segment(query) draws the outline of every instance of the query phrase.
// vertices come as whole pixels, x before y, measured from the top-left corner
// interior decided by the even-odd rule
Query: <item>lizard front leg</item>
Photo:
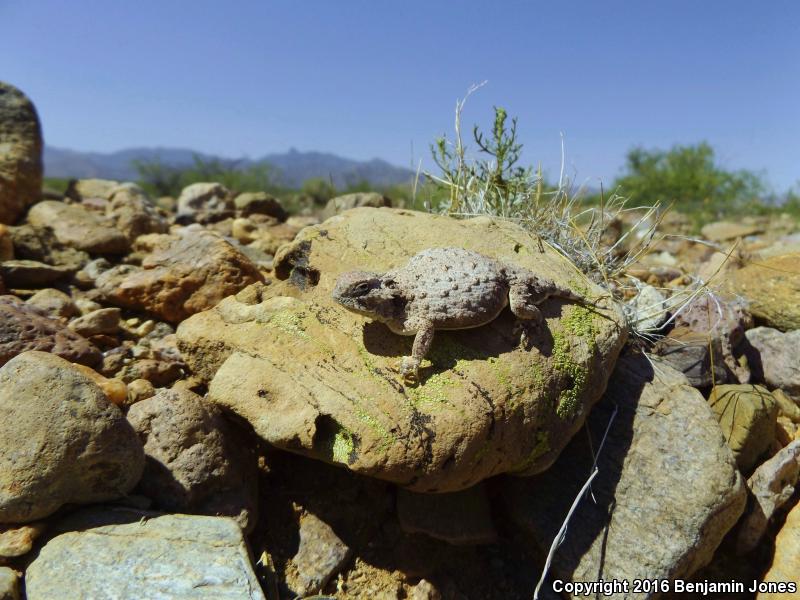
[[[525,348],[529,348],[531,343],[531,330],[541,325],[543,318],[537,304],[547,298],[547,294],[541,291],[536,285],[536,279],[528,281],[515,281],[510,285],[509,294],[509,306],[512,312],[519,320],[518,325],[521,330],[520,341]]]
[[[433,323],[426,321],[421,324],[417,331],[412,348],[412,356],[403,358],[400,365],[400,373],[407,382],[416,384],[419,380],[419,369],[421,362],[425,357],[430,349],[434,338],[435,329]]]

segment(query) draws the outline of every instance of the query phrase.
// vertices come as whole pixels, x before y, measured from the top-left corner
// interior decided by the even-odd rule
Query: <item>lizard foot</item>
[[[402,358],[395,366],[395,370],[402,376],[405,383],[409,385],[415,385],[419,384],[419,369],[421,362],[420,360],[413,357],[408,356]]]

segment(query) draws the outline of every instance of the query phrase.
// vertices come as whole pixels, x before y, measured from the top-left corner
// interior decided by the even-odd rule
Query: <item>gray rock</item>
[[[158,507],[175,512],[231,516],[247,531],[251,530],[257,518],[257,471],[256,458],[242,441],[242,436],[225,419],[218,409],[190,391],[160,390],[155,396],[138,402],[129,409],[128,418],[143,443],[146,456],[145,470],[139,485],[140,493],[154,500]]]
[[[51,227],[35,227],[31,225],[21,225],[10,229],[16,258],[32,260],[64,267],[72,272],[81,268],[90,258],[87,253],[67,246],[58,241]]]
[[[784,332],[768,327],[758,327],[749,330],[745,333],[749,346],[746,351],[749,362],[756,378],[764,382],[771,388],[778,388],[793,396],[800,398],[800,339],[800,329]]]
[[[66,325],[59,321],[45,316],[15,296],[0,296],[0,367],[15,356],[29,350],[38,350],[52,353],[71,361],[91,366],[100,362],[101,357],[99,351],[84,338],[68,329]]]
[[[112,222],[98,214],[77,204],[68,204],[57,201],[43,201],[33,206],[28,212],[27,219],[28,223],[37,227],[47,226],[52,228],[58,241],[67,246],[83,251],[96,254],[123,254],[129,250],[129,243],[124,234],[113,226]]]
[[[230,191],[220,183],[197,183],[189,185],[182,190],[177,201],[177,215],[179,219],[186,221],[194,220],[200,222],[222,218],[232,215],[234,205]]]
[[[505,478],[499,495],[510,518],[530,538],[540,556],[545,556],[570,506],[591,472],[593,457],[603,437],[616,404],[619,408],[598,461],[599,474],[592,484],[591,497],[585,497],[572,517],[564,543],[557,549],[551,577],[574,581],[623,580],[665,578],[687,578],[710,561],[719,543],[741,515],[746,501],[745,489],[731,453],[704,398],[678,372],[663,364],[657,364],[655,373],[645,357],[627,356],[619,360],[604,398],[594,408],[587,421],[592,443],[583,435],[577,435],[549,471],[533,478]],[[625,596],[633,598],[656,598],[658,593]]]
[[[96,508],[93,519],[86,515],[80,529],[59,535],[48,542],[26,571],[26,590],[28,600],[47,600],[64,597],[67,590],[69,597],[108,600],[123,598],[149,598],[229,600],[265,600],[254,571],[251,556],[239,527],[231,518],[179,515],[159,515],[128,510],[107,514]]]
[[[301,517],[299,534],[300,538],[299,547],[296,555],[292,558],[292,562],[298,571],[296,577],[287,576],[287,585],[299,596],[304,597],[321,591],[327,583],[333,577],[343,568],[350,556],[350,549],[335,533],[330,526],[312,514],[306,513]]]
[[[41,352],[27,352],[7,362],[0,370],[0,522],[21,523],[40,519],[51,514],[66,503],[89,503],[117,498],[130,491],[140,478],[144,465],[144,453],[136,434],[117,407],[111,404],[101,389],[77,367],[54,355]]]
[[[322,220],[326,219],[350,209],[361,207],[370,207],[375,208],[392,206],[392,201],[381,194],[373,192],[359,192],[344,195],[333,198],[328,201],[322,212]]]
[[[479,484],[463,491],[441,494],[421,494],[399,489],[397,495],[397,514],[402,529],[407,533],[423,533],[431,537],[456,545],[474,545],[494,543],[497,539],[497,532],[492,521],[491,510],[484,484]]]
[[[106,208],[106,215],[118,230],[119,229],[124,235],[131,244],[141,235],[153,233],[165,233],[168,229],[168,223],[159,213],[152,201],[143,190],[133,183],[125,183],[114,188],[110,191],[109,202]]]
[[[675,316],[673,330],[655,345],[654,350],[669,365],[685,374],[691,384],[697,387],[703,387],[718,383],[747,383],[751,375],[744,356],[744,331],[752,325],[752,319],[743,302],[708,294],[696,298]]]
[[[101,308],[79,317],[69,323],[69,328],[73,331],[83,336],[87,337],[100,334],[110,335],[114,335],[120,331],[120,324],[121,312],[119,308]]]
[[[767,529],[770,519],[791,499],[800,476],[800,440],[796,440],[782,449],[774,456],[759,466],[747,482],[752,498],[750,509],[739,528],[737,540],[737,552],[744,555],[757,547]]]
[[[42,152],[43,147],[42,132],[38,116],[34,105],[20,90],[9,84],[0,81],[0,223],[13,224],[23,213],[26,207],[40,199],[43,173]]]
[[[632,320],[636,325],[637,330],[645,332],[653,332],[658,331],[666,319],[668,314],[666,300],[661,292],[656,288],[651,285],[643,285],[638,294],[626,305],[632,316]]]
[[[0,263],[0,274],[8,286],[14,288],[34,288],[48,285],[65,278],[70,274],[70,269],[63,267],[50,265],[32,260],[11,260]]]
[[[19,577],[16,571],[8,567],[0,566],[0,600],[20,600],[19,581]]]
[[[60,318],[69,318],[80,314],[79,310],[70,296],[56,289],[50,288],[46,288],[38,291],[25,302],[27,304],[44,313],[51,317]]]
[[[234,203],[236,210],[240,212],[242,216],[248,216],[252,214],[260,214],[270,216],[281,221],[285,221],[288,215],[277,198],[265,192],[244,192],[235,197]]]

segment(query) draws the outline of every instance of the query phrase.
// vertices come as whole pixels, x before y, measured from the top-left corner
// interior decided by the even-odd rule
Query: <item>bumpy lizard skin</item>
[[[451,247],[427,249],[413,256],[404,267],[381,274],[361,271],[348,272],[338,278],[332,297],[347,309],[385,323],[393,333],[415,336],[412,355],[403,359],[400,370],[407,380],[417,380],[420,363],[431,347],[435,330],[454,330],[478,327],[493,321],[507,305],[518,319],[537,325],[543,320],[537,305],[551,296],[587,303],[585,299],[551,281],[524,269],[509,265],[469,250]]]

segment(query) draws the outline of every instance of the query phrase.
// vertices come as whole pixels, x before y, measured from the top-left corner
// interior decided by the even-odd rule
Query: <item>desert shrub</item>
[[[196,182],[218,182],[234,192],[265,191],[278,194],[284,190],[276,183],[277,175],[273,167],[265,164],[243,164],[239,161],[232,161],[217,159],[207,159],[194,155],[193,165],[186,167],[178,167],[167,165],[158,160],[148,161],[134,161],[134,166],[139,174],[140,184],[149,194],[156,196],[177,196],[184,187]]]
[[[760,175],[748,170],[726,170],[717,164],[714,149],[707,143],[703,142],[695,145],[677,145],[668,150],[647,150],[638,146],[629,151],[626,158],[625,173],[613,184],[636,202],[671,204],[681,211],[693,216],[698,224],[732,215],[755,212],[761,204],[760,198],[765,192],[766,187]]]

